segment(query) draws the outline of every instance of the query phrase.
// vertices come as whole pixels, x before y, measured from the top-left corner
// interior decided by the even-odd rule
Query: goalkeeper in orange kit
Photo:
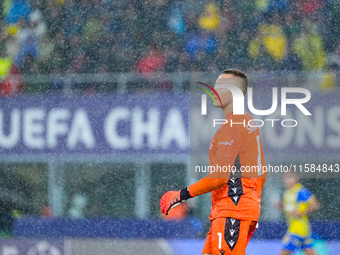
[[[240,71],[232,69],[227,69],[216,79],[215,89],[222,100],[214,105],[221,108],[225,115],[226,123],[236,123],[232,125],[222,125],[213,138],[209,148],[209,162],[210,166],[225,166],[235,170],[220,173],[216,172],[211,172],[204,178],[186,188],[179,191],[170,191],[163,195],[160,201],[160,207],[163,214],[167,214],[170,209],[190,198],[211,192],[211,201],[212,199],[210,218],[211,226],[206,239],[202,254],[222,255],[235,254],[240,255],[245,254],[246,247],[256,227],[260,212],[261,193],[266,179],[266,172],[262,171],[262,166],[265,166],[265,162],[259,129],[254,125],[246,125],[253,119],[251,115],[245,112],[244,115],[233,115],[233,97],[231,91],[222,85],[228,83],[238,87],[245,95],[247,91],[248,83],[246,75]],[[246,173],[241,170],[251,166],[257,166],[257,173]]]

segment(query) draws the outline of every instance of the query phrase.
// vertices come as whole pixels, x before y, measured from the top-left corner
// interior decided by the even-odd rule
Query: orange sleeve
[[[218,189],[225,185],[228,181],[228,178],[211,178],[210,173],[209,175],[205,177],[193,184],[189,186],[189,192],[191,196],[198,196],[212,191],[216,189]]]
[[[214,137],[212,143],[212,147],[209,152],[210,167],[216,166],[225,167],[226,171],[219,171],[211,172],[206,176],[200,180],[193,184],[189,186],[189,190],[190,194],[196,196],[204,194],[220,188],[228,182],[230,174],[230,167],[234,166],[235,160],[240,151],[242,147],[242,137],[241,133],[239,129],[232,129],[228,129],[220,130],[221,131],[218,135]]]

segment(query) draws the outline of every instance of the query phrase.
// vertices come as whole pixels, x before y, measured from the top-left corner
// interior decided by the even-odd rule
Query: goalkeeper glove
[[[170,191],[164,194],[161,199],[160,201],[160,205],[161,211],[163,214],[168,215],[169,210],[177,206],[186,200],[195,196],[190,193],[188,188],[186,188],[179,191]]]

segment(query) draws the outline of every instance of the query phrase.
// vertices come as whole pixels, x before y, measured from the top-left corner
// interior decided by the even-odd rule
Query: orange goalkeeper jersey
[[[260,124],[253,121],[248,125],[249,121],[253,119],[251,115],[247,113],[244,115],[233,115],[231,112],[225,119],[229,122],[221,126],[213,138],[211,142],[209,150],[210,174],[193,185],[189,186],[190,192],[195,196],[211,191],[212,208],[211,209],[210,220],[220,217],[231,217],[236,219],[257,221],[259,217],[260,213],[261,192],[266,178],[266,173],[261,166],[265,166],[265,162],[259,129],[258,127],[252,127]],[[229,167],[232,171],[227,172],[223,172],[223,166],[225,170]],[[212,173],[213,166],[215,173]]]

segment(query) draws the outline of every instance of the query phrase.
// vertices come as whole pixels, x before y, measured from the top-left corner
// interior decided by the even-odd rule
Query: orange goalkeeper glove
[[[160,208],[162,213],[166,215],[168,215],[169,210],[177,206],[188,199],[194,197],[191,193],[190,193],[188,188],[186,188],[179,191],[170,191],[164,194],[161,199],[160,202]]]

